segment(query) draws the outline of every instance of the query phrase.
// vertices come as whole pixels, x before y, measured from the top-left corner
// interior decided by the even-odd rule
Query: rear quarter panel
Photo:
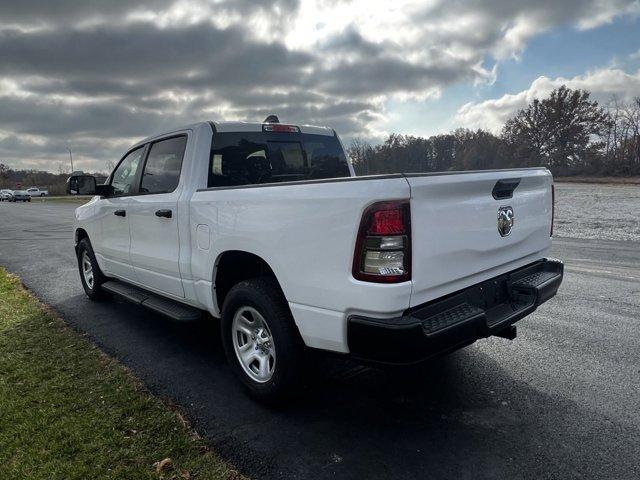
[[[346,351],[346,315],[351,312],[372,313],[381,316],[394,316],[408,308],[411,289],[410,282],[389,285],[368,283],[355,280],[351,272],[356,237],[363,210],[374,201],[409,198],[409,188],[405,179],[398,176],[390,178],[356,178],[339,181],[242,188],[214,189],[195,192],[191,202],[191,232],[193,255],[192,269],[195,281],[210,282],[214,279],[216,261],[224,251],[237,250],[253,253],[266,261],[274,272],[292,309],[295,319],[308,345],[342,351]],[[205,251],[196,239],[198,231],[208,230],[210,237],[209,249]],[[214,312],[219,312],[219,306],[213,305]]]

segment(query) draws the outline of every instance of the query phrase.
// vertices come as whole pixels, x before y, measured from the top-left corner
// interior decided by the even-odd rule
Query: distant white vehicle
[[[12,201],[13,199],[13,191],[8,189],[3,189],[1,190],[0,191],[0,201]]]
[[[546,168],[385,175],[356,177],[335,131],[331,128],[280,124],[271,116],[263,123],[218,122],[200,123],[151,137],[134,145],[118,163],[105,185],[98,185],[93,176],[70,176],[67,193],[97,196],[75,211],[75,243],[82,285],[91,300],[112,293],[180,321],[199,319],[201,310],[221,319],[221,337],[230,365],[251,393],[270,402],[295,389],[295,381],[304,376],[304,348],[333,351],[365,362],[407,364],[448,353],[489,335],[515,339],[517,322],[555,295],[563,276],[563,263],[546,257],[551,246],[553,217],[553,179]]]
[[[43,197],[49,195],[48,190],[41,190],[37,187],[32,187],[26,190],[27,194],[31,197]]]

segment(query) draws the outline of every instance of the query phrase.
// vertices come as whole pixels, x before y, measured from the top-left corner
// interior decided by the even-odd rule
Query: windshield
[[[227,133],[215,133],[213,139],[208,182],[208,187],[248,185],[343,177],[349,177],[350,173],[346,157],[336,136],[295,133],[243,132],[231,132]]]

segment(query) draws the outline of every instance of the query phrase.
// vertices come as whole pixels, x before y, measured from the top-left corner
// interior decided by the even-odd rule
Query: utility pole
[[[71,166],[71,174],[73,174],[74,170],[73,164],[73,160],[71,148],[68,146],[67,145],[67,150],[69,151]]]

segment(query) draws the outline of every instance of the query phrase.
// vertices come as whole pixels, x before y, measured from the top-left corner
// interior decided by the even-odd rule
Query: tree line
[[[451,133],[436,135],[427,138],[393,133],[381,144],[374,145],[360,138],[355,138],[347,149],[358,175],[405,172],[432,172],[454,170],[475,170],[541,166],[548,167],[556,176],[629,176],[640,175],[640,97],[626,103],[613,99],[603,107],[590,98],[590,91],[574,90],[561,86],[544,99],[535,99],[506,122],[501,132],[497,135],[486,130],[458,129]]]

